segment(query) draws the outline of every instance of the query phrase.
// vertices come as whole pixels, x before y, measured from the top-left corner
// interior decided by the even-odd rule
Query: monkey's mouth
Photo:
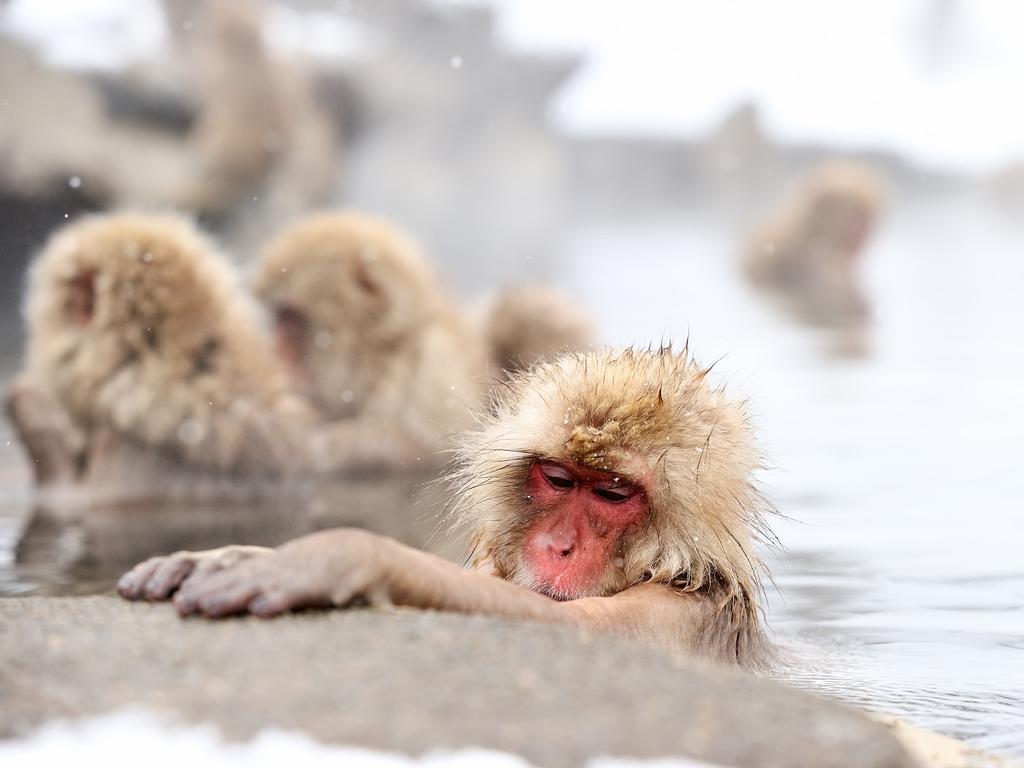
[[[556,588],[549,586],[540,586],[534,590],[558,602],[567,602],[577,598],[577,596],[560,592]]]
[[[522,563],[506,578],[510,581],[537,593],[559,602],[570,601],[584,595],[577,594],[573,591],[562,588],[555,584],[541,578],[526,563]]]
[[[538,593],[558,602],[565,602],[587,597],[599,596],[604,594],[597,583],[593,583],[588,579],[578,579],[569,574],[565,574],[565,579],[559,578],[552,580],[542,578],[528,567],[522,578],[517,580],[523,585]]]

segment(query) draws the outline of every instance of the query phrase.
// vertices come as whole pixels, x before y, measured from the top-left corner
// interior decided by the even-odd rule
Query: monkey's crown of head
[[[538,366],[523,376],[510,405],[524,420],[563,425],[560,430],[536,431],[546,437],[543,453],[561,457],[592,469],[615,472],[641,468],[634,466],[638,455],[659,456],[670,450],[691,450],[704,444],[713,425],[725,429],[741,417],[737,404],[725,399],[705,382],[710,368],[702,368],[690,360],[687,348],[678,353],[667,347],[656,350],[633,350],[566,355],[547,365]]]
[[[599,427],[584,425],[574,425],[564,447],[569,458],[579,464],[593,469],[608,470],[620,458],[616,455],[621,442],[619,422],[612,420]]]

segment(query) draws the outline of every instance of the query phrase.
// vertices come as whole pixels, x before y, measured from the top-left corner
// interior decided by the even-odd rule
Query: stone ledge
[[[0,599],[0,736],[15,737],[52,718],[79,718],[130,706],[172,713],[187,721],[216,723],[230,739],[246,739],[270,725],[300,731],[321,741],[417,754],[433,750],[479,747],[517,753],[538,766],[576,766],[595,756],[667,757],[684,756],[726,766],[902,767],[915,765],[885,727],[852,710],[772,682],[643,651],[612,638],[589,636],[572,630],[450,614],[404,610],[307,613],[268,621],[248,618],[216,622],[179,619],[169,605],[131,604],[109,596],[77,598]]]

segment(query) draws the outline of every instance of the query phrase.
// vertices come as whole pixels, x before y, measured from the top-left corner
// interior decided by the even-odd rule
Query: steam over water
[[[698,213],[582,230],[570,237],[557,281],[598,313],[605,338],[616,344],[683,342],[688,332],[697,358],[709,363],[724,355],[716,369],[731,391],[748,396],[773,468],[761,477],[767,492],[783,514],[772,523],[788,551],[768,554],[777,587],[769,587],[768,619],[792,663],[781,675],[793,683],[1008,753],[1024,756],[1024,563],[1018,534],[1024,508],[1024,343],[1024,226],[994,209],[951,198],[897,208],[883,224],[865,256],[865,286],[874,314],[859,358],[834,354],[852,343],[827,331],[802,328],[745,286],[738,272],[735,231]],[[5,432],[0,439],[0,592],[25,593],[54,574],[15,572],[11,553],[28,497],[19,454]]]

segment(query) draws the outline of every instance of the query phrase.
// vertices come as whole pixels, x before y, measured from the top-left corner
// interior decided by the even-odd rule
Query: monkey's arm
[[[60,406],[36,387],[23,375],[11,382],[6,394],[5,403],[7,415],[27,453],[38,485],[42,486],[75,480],[85,444],[85,437],[72,423]]]
[[[283,398],[272,404],[241,396],[229,402],[207,382],[169,376],[157,367],[130,366],[107,382],[97,404],[98,410],[121,431],[146,444],[166,449],[189,463],[218,470],[280,474],[325,474],[397,466],[413,466],[432,455],[424,445],[407,436],[399,423],[351,418],[319,426],[304,403],[294,398]]]
[[[316,533],[288,542],[277,549],[216,570],[197,571],[183,580],[173,599],[180,613],[217,617],[245,612],[268,617],[303,607],[345,607],[353,604],[396,605],[548,621],[562,620],[564,614],[558,602],[497,578],[466,570],[446,560],[365,531],[354,529],[336,529]]]
[[[226,398],[209,378],[194,379],[170,374],[157,364],[127,365],[106,382],[97,396],[94,409],[99,420],[111,424],[115,430],[146,445],[162,449],[190,464],[216,470],[275,475],[306,471],[311,464],[306,435],[311,426],[312,416],[299,402],[284,398],[273,404],[249,395]]]
[[[142,572],[182,573],[174,600],[180,613],[217,617],[246,612],[265,617],[304,607],[343,607],[353,604],[398,605],[574,625],[626,635],[661,647],[691,648],[707,618],[708,601],[676,592],[664,585],[642,584],[610,597],[596,597],[560,602],[488,574],[466,570],[441,558],[367,532],[349,528],[320,532],[289,542],[276,550],[259,552],[221,567],[208,567],[190,572],[186,561],[197,560],[192,552],[146,562],[124,577],[118,587],[125,597],[165,598],[172,590],[166,578],[146,591]]]

